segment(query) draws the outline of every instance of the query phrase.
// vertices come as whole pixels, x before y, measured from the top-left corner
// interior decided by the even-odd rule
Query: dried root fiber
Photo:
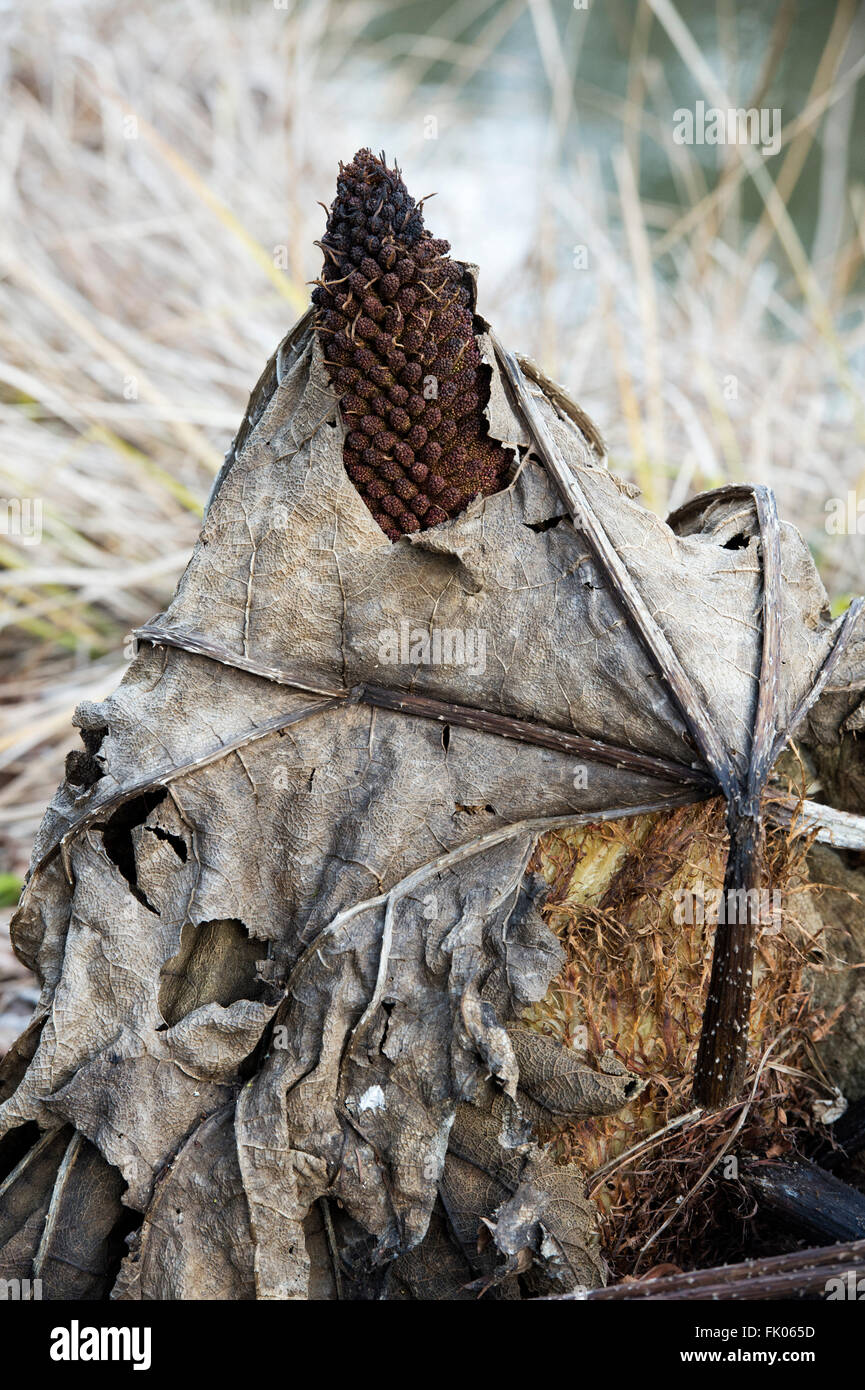
[[[612,1279],[643,1274],[661,1264],[693,1269],[759,1252],[762,1236],[751,1195],[737,1177],[743,1155],[780,1157],[810,1150],[822,1132],[820,1105],[833,1092],[815,1047],[832,1023],[814,1001],[809,977],[825,966],[825,944],[813,926],[817,887],[808,882],[807,841],[775,833],[768,843],[768,902],[780,904],[780,919],[768,920],[758,943],[751,1025],[751,1061],[743,1099],[725,1110],[680,1121],[691,1112],[690,1086],[711,959],[713,890],[722,884],[726,843],[721,802],[702,807],[551,833],[540,842],[532,866],[549,884],[544,913],[567,949],[567,964],[545,1000],[529,1012],[524,1021],[595,1059],[608,1049],[647,1084],[636,1098],[615,1115],[572,1123],[555,1136],[561,1158],[578,1161],[590,1175]]]

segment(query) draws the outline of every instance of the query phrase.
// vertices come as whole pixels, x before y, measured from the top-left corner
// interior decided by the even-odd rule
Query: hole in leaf
[[[180,860],[184,863],[187,861],[187,845],[181,836],[172,833],[161,826],[154,826],[146,828],[159,839],[170,844]]]
[[[27,1121],[21,1125],[9,1131],[0,1141],[0,1181],[4,1180],[35,1144],[40,1136],[40,1130],[36,1121]]]
[[[734,535],[723,543],[723,548],[730,550],[735,550],[746,549],[750,542],[750,537],[741,532]]]
[[[558,526],[565,518],[561,516],[555,516],[539,522],[530,523],[524,522],[524,526],[536,533],[541,533],[546,532]]]
[[[118,1216],[105,1240],[104,1253],[104,1276],[103,1291],[99,1296],[103,1299],[107,1297],[119,1274],[122,1261],[129,1254],[131,1237],[140,1229],[144,1220],[143,1213],[122,1205],[119,1200],[120,1194],[127,1186],[121,1180],[118,1193]]]
[[[256,963],[265,953],[264,942],[250,936],[245,924],[237,919],[217,919],[196,924],[187,923],[182,929],[180,949],[163,967],[160,978],[158,1003],[160,1012],[168,1027],[172,1027],[190,1012],[208,1003],[216,1003],[226,1008],[238,999],[260,1000],[266,987],[257,974]]]
[[[103,823],[98,824],[95,828],[101,831],[106,852],[128,883],[132,893],[148,910],[159,916],[158,910],[150,903],[138,884],[135,855],[131,832],[133,828],[143,824],[153,809],[162,802],[167,794],[165,788],[144,793],[121,806]]]

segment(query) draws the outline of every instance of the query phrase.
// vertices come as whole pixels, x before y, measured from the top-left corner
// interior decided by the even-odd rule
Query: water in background
[[[367,127],[376,128],[374,72],[359,65],[382,63],[402,88],[401,121],[381,121],[389,152],[434,175],[443,219],[454,234],[457,253],[483,257],[484,269],[496,285],[536,249],[538,209],[545,181],[556,176],[558,197],[580,206],[580,169],[595,161],[611,195],[618,195],[612,159],[625,143],[633,157],[647,218],[659,224],[688,207],[695,194],[694,179],[675,172],[671,159],[676,110],[713,102],[657,20],[634,0],[584,0],[588,8],[578,10],[570,0],[483,0],[459,5],[424,0],[420,3],[379,4],[357,39],[354,70],[346,91],[346,107],[361,103]],[[803,111],[835,17],[835,6],[822,0],[751,5],[722,0],[717,5],[679,0],[676,9],[735,106],[778,109],[783,130]],[[806,250],[815,249],[821,205],[821,150],[819,140],[812,146],[787,207]],[[845,156],[848,184],[865,183],[865,108],[853,95]],[[726,146],[690,146],[697,177],[710,189],[737,154]],[[731,218],[753,225],[764,205],[751,180],[746,179],[724,226],[725,237],[735,239]],[[861,18],[852,31],[846,63],[860,58],[865,48]],[[497,209],[476,206],[479,187]],[[783,152],[768,161],[774,179],[784,157]],[[573,253],[570,241],[558,248],[559,262]]]

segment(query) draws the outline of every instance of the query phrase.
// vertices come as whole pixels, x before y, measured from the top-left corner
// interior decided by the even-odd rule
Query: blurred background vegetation
[[[865,13],[853,0],[473,0],[245,0],[17,0],[0,0],[0,499],[39,501],[42,536],[15,535],[0,513],[0,904],[15,901],[35,829],[76,737],[69,718],[80,699],[104,697],[121,679],[131,652],[129,631],[166,604],[197,535],[203,502],[262,366],[307,299],[337,165],[365,144],[398,160],[415,197],[431,193],[426,224],[481,269],[480,307],[504,340],[563,382],[601,427],[613,469],[639,482],[649,506],[663,513],[697,491],[744,477],[773,485],[782,511],[807,537],[838,612],[865,583],[865,535],[826,533],[826,502],[865,492],[865,316],[865,109],[858,90],[865,67]],[[675,111],[696,104],[781,110],[781,149],[770,158],[747,146],[676,144]]]

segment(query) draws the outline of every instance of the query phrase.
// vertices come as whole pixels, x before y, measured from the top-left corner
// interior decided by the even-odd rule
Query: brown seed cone
[[[322,277],[312,296],[332,384],[340,394],[340,404],[347,431],[344,459],[349,477],[389,539],[437,525],[461,512],[476,495],[491,495],[503,486],[510,459],[505,450],[488,436],[484,411],[489,399],[488,377],[474,339],[472,292],[461,265],[448,257],[449,243],[433,238],[423,225],[422,209],[409,195],[398,168],[390,169],[368,150],[360,150],[349,165],[342,165],[322,244],[325,258]]]

